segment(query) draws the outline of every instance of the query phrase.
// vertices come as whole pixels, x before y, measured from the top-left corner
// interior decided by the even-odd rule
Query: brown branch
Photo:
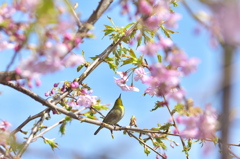
[[[170,109],[169,105],[167,104],[166,105],[168,110],[171,116],[174,126],[177,130],[179,130],[176,122]],[[179,134],[179,137],[181,141],[183,147],[183,151],[185,152],[186,156],[187,159],[189,159],[189,158],[185,151],[186,150],[187,148],[183,139]],[[167,103],[167,102],[165,97],[163,96],[164,99],[166,103]]]
[[[221,88],[222,88],[223,93],[222,102],[222,110],[221,127],[221,131],[222,149],[222,159],[228,159],[229,154],[228,145],[227,147],[229,137],[230,121],[230,112],[231,106],[232,88],[231,84],[232,82],[232,76],[233,68],[230,68],[229,71],[225,71],[228,69],[223,69],[222,79],[223,79]],[[224,47],[223,45],[224,53],[224,58],[223,56],[224,62],[224,66],[222,67],[226,67],[231,66],[234,50],[234,49],[232,46],[226,45]]]
[[[104,62],[105,58],[107,58],[112,51],[117,47],[126,36],[125,34],[124,36],[122,36],[115,44],[114,42],[110,45],[99,55],[98,54],[98,58],[89,66],[87,68],[81,75],[78,80],[79,84],[82,84],[83,80],[94,70],[103,62]],[[57,103],[67,96],[72,90],[69,88],[67,91],[62,94],[52,101],[53,104],[56,104]],[[137,24],[136,24],[128,30],[129,34],[132,33],[132,30],[133,32]]]
[[[22,148],[20,150],[17,155],[17,158],[21,158],[22,154],[23,154],[31,142],[32,142],[33,138],[39,130],[39,129],[41,126],[44,120],[48,117],[49,113],[50,110],[48,109],[47,111],[42,114],[42,116],[36,124],[32,129],[32,131],[27,140],[24,144]]]
[[[12,81],[15,80],[13,81],[20,79],[24,79],[14,71],[4,71],[6,72],[0,71],[0,81]]]
[[[230,154],[236,158],[236,159],[240,159],[240,157],[239,157],[233,152],[232,152],[230,148],[228,150]]]
[[[30,122],[30,121],[42,116],[44,112],[48,111],[48,108],[32,116],[30,116],[20,125],[14,130],[12,131],[10,135],[13,136],[14,135],[19,131],[29,122]]]
[[[84,24],[83,27],[79,28],[79,29],[78,33],[83,34],[81,33],[86,33],[89,29],[89,25],[94,25],[96,22],[108,8],[113,1],[114,0],[101,0],[99,3],[99,4],[97,8],[92,14],[89,18]]]
[[[129,136],[134,138],[144,145],[149,148],[153,151],[164,159],[167,159],[165,157],[158,152],[153,148],[138,138],[134,135],[128,131],[125,132],[127,132]]]
[[[4,82],[0,81],[1,84],[6,85],[14,89],[27,95],[38,102],[49,108],[53,110],[55,110],[66,115],[75,119],[78,119],[78,116],[75,114],[61,107],[59,107],[44,99],[35,93],[28,89],[24,87],[20,86],[17,84],[13,82]]]

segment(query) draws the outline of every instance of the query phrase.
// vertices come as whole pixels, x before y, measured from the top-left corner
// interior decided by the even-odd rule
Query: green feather
[[[105,117],[103,121],[103,122],[108,124],[113,125],[117,124],[122,118],[124,115],[124,107],[122,103],[121,97],[121,93],[120,95],[115,102],[114,106],[113,107]],[[100,126],[96,131],[94,134],[95,136],[103,127],[104,126]]]

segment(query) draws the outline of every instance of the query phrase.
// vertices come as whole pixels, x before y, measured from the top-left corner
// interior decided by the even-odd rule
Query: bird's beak
[[[121,98],[121,94],[120,94],[118,98]]]

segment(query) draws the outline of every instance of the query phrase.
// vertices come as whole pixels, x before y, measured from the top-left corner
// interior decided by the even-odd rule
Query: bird
[[[124,115],[125,110],[121,99],[121,93],[118,98],[117,98],[113,107],[108,113],[103,120],[103,122],[108,124],[115,125],[121,120]],[[95,131],[94,135],[96,135],[103,127],[102,125]]]

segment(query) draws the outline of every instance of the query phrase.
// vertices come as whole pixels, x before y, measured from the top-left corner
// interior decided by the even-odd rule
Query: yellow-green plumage
[[[115,102],[114,106],[113,107],[106,116],[103,121],[103,122],[108,124],[113,125],[117,124],[122,118],[124,115],[124,107],[122,103],[121,97],[121,93],[120,95]],[[95,136],[103,127],[104,126],[100,126],[96,131],[94,134]]]

